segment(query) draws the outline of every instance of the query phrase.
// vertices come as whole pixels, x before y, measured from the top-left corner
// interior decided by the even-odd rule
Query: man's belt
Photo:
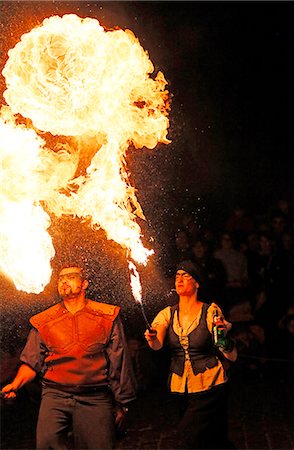
[[[42,384],[44,388],[51,388],[64,392],[71,394],[94,394],[100,392],[110,392],[110,390],[107,384],[99,385],[65,385],[57,383],[49,382],[45,380],[43,380]]]

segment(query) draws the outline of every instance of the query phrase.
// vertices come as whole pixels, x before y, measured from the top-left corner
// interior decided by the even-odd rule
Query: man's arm
[[[22,363],[13,381],[2,388],[2,391],[4,395],[4,398],[14,398],[18,390],[27,383],[32,381],[35,377],[37,373],[42,373],[44,366],[44,361],[47,350],[44,344],[38,331],[33,328],[30,332],[25,346],[20,356],[20,362]]]
[[[113,328],[110,340],[106,350],[109,358],[109,378],[110,386],[116,402],[121,405],[125,405],[136,398],[136,383],[125,335],[120,318],[116,318],[113,325]]]
[[[37,372],[32,369],[32,368],[25,364],[22,364],[19,369],[13,381],[2,388],[2,393],[4,393],[4,398],[13,398],[16,396],[16,392],[23,386],[27,383],[32,381],[35,377],[37,373]]]
[[[128,403],[135,400],[137,387],[126,340],[122,324],[119,318],[116,318],[114,322],[110,341],[107,350],[109,361],[109,381],[115,402],[114,408],[115,418],[115,424],[118,431],[122,431],[125,417],[128,410]]]

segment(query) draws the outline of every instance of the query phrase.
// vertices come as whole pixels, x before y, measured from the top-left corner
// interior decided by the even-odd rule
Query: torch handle
[[[140,303],[141,311],[147,327],[150,333],[151,331],[152,333],[152,328],[146,316],[144,308],[142,304],[143,303]]]

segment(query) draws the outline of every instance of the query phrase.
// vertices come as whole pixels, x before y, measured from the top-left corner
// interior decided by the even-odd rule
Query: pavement
[[[231,374],[231,385],[229,403],[229,439],[238,450],[246,449],[294,449],[294,363],[281,364],[275,361],[261,370],[257,368],[238,371]],[[130,412],[127,436],[118,444],[118,449],[173,449],[173,444],[171,438],[171,432],[176,424],[176,414],[170,401],[168,394],[164,393],[164,388],[158,386],[143,393]]]
[[[294,450],[294,361],[273,360],[260,364],[245,364],[241,357],[240,361],[231,372],[231,386],[229,402],[229,436],[235,447],[240,450],[247,449]],[[146,449],[150,450],[169,449],[173,448],[171,433],[176,424],[176,414],[162,379],[158,379],[143,389],[130,409],[127,421],[127,434],[117,443],[116,450],[125,450]],[[28,391],[23,390],[15,401],[1,401],[1,449],[35,449],[35,430],[38,408],[38,403]]]

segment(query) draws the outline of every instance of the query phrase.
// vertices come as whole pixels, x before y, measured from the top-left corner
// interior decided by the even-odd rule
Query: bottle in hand
[[[212,330],[213,338],[213,342],[216,347],[224,347],[225,345],[226,340],[225,331],[225,326],[223,320],[223,319],[219,314],[218,310],[216,309],[215,308],[213,315],[213,326]]]

